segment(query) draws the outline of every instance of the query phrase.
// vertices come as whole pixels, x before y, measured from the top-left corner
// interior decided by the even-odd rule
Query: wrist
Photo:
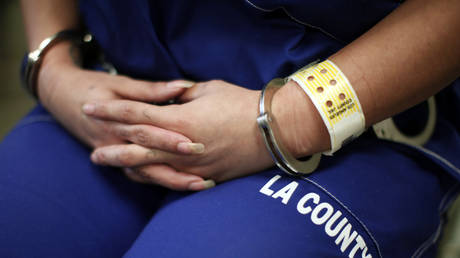
[[[61,83],[61,78],[66,78],[69,72],[73,72],[77,69],[80,69],[79,64],[79,55],[78,48],[68,41],[58,42],[52,49],[50,49],[44,57],[38,73],[37,84],[37,94],[39,99],[46,108],[49,104],[50,100],[55,92],[56,87]]]
[[[330,148],[330,141],[327,129],[314,105],[309,98],[301,88],[295,81],[290,81],[274,95],[272,103],[272,112],[280,132],[280,139],[286,147],[288,151],[298,158],[321,152]]]

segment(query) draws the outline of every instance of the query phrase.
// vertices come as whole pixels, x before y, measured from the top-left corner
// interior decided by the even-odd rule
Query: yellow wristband
[[[299,70],[288,78],[297,82],[302,88],[312,101],[319,112],[329,132],[331,144],[331,150],[324,152],[325,155],[331,155],[349,141],[359,136],[365,129],[365,120],[361,105],[355,92],[347,78],[337,66],[329,59],[318,64]]]

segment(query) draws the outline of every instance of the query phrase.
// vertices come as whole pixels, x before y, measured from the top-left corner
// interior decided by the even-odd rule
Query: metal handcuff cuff
[[[259,105],[259,115],[257,119],[257,123],[262,133],[265,144],[272,158],[280,169],[292,176],[299,176],[312,173],[319,165],[321,157],[321,153],[314,154],[305,161],[298,160],[290,154],[276,136],[279,135],[279,129],[275,122],[275,118],[271,113],[271,104],[273,96],[279,89],[285,85],[286,80],[281,78],[275,78],[268,83],[266,87],[262,90]],[[428,105],[428,120],[422,132],[414,136],[410,136],[406,135],[399,130],[391,117],[373,125],[373,130],[377,138],[405,144],[416,146],[424,145],[430,138],[434,131],[436,122],[436,106],[434,97],[430,97],[427,101]]]
[[[85,51],[96,51],[92,49],[94,41],[91,34],[78,30],[66,29],[68,30],[63,30],[43,40],[37,49],[29,53],[26,58],[25,66],[21,74],[23,87],[33,96],[38,100],[37,91],[37,78],[41,63],[46,53],[54,46],[60,42],[68,40],[77,44],[82,48],[86,45]],[[105,70],[111,74],[116,74],[115,68],[109,63],[105,62],[103,56],[99,56],[97,61],[102,67],[103,70]]]
[[[58,43],[65,40],[78,41],[82,40],[82,32],[75,30],[63,30],[49,37],[42,41],[37,49],[31,52],[27,56],[27,60],[25,66],[24,72],[22,78],[22,82],[24,86],[33,97],[38,98],[36,88],[38,72],[42,62],[43,58],[48,50]]]
[[[277,90],[284,86],[286,80],[279,78],[275,78],[268,83],[266,87],[262,90],[260,99],[259,108],[260,113],[257,119],[257,123],[262,133],[266,145],[269,152],[278,167],[288,174],[295,176],[312,173],[319,165],[321,154],[319,153],[312,155],[307,161],[301,161],[292,156],[286,149],[281,142],[280,143],[274,135],[279,135],[279,130],[276,126],[275,119],[271,112],[271,104],[273,96]]]
[[[423,130],[419,133],[415,135],[407,135],[400,131],[397,126],[394,122],[393,118],[391,117],[373,125],[373,130],[375,134],[378,138],[391,141],[405,144],[415,146],[421,146],[428,142],[435,129],[436,121],[437,118],[435,97],[431,96],[427,101],[428,109],[428,118],[425,126]]]

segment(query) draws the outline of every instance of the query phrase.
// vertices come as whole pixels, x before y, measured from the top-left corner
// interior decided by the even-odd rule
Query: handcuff
[[[433,96],[427,99],[428,111],[428,118],[423,130],[419,133],[415,135],[408,135],[404,133],[399,129],[395,123],[393,118],[391,117],[373,125],[372,128],[377,138],[390,141],[407,144],[407,145],[420,146],[426,144],[431,137],[434,132],[437,118],[437,115],[435,98]]]
[[[76,30],[63,30],[43,40],[39,45],[37,49],[29,53],[26,60],[24,71],[22,78],[22,82],[24,86],[33,97],[38,98],[37,91],[37,82],[38,72],[41,65],[43,59],[48,50],[60,42],[67,40],[70,40],[76,42],[81,42],[83,39],[83,35],[80,31]]]
[[[266,147],[275,163],[279,168],[288,174],[294,176],[300,176],[312,173],[316,170],[319,165],[321,158],[321,153],[314,154],[306,160],[302,161],[295,158],[288,152],[283,144],[278,139],[279,131],[278,124],[274,122],[276,118],[271,114],[271,104],[273,96],[279,89],[285,85],[286,80],[281,78],[275,78],[268,83],[261,93],[259,105],[259,115],[257,118],[257,123],[262,134]],[[436,103],[434,97],[430,97],[427,101],[428,107],[428,120],[423,130],[419,133],[412,136],[404,134],[396,125],[391,117],[373,125],[372,128],[376,138],[415,146],[422,146],[428,141],[434,132],[437,118],[436,111]]]
[[[271,112],[271,104],[273,96],[276,92],[278,90],[285,85],[285,80],[280,78],[275,78],[268,83],[266,87],[262,90],[259,105],[259,115],[257,119],[257,123],[262,133],[265,144],[272,158],[275,162],[277,166],[289,175],[297,176],[311,173],[316,170],[320,162],[321,154],[319,153],[313,155],[305,161],[298,160],[289,153],[281,142],[276,137],[279,133],[279,128],[276,126],[275,119]]]
[[[34,98],[38,99],[37,86],[38,73],[43,59],[46,54],[49,50],[60,42],[68,40],[78,45],[82,56],[83,66],[96,66],[102,70],[106,71],[111,74],[117,74],[115,67],[110,63],[106,61],[102,53],[94,40],[93,36],[89,33],[87,33],[82,30],[66,29],[68,30],[63,30],[45,39],[40,43],[38,48],[27,55],[23,64],[23,68],[21,71],[21,77],[23,86]]]

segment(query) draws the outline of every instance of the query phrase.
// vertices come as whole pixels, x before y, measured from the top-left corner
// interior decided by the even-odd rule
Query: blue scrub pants
[[[89,160],[90,151],[71,136],[41,107],[37,107],[4,139],[0,146],[0,257],[252,257],[434,257],[446,209],[458,190],[457,182],[433,162],[402,146],[377,140],[371,137],[362,137],[339,152],[332,158],[324,158],[318,171],[306,178],[292,178],[275,168],[253,175],[220,184],[212,189],[196,193],[178,193],[154,186],[141,185],[131,182],[116,168],[94,166]]]

